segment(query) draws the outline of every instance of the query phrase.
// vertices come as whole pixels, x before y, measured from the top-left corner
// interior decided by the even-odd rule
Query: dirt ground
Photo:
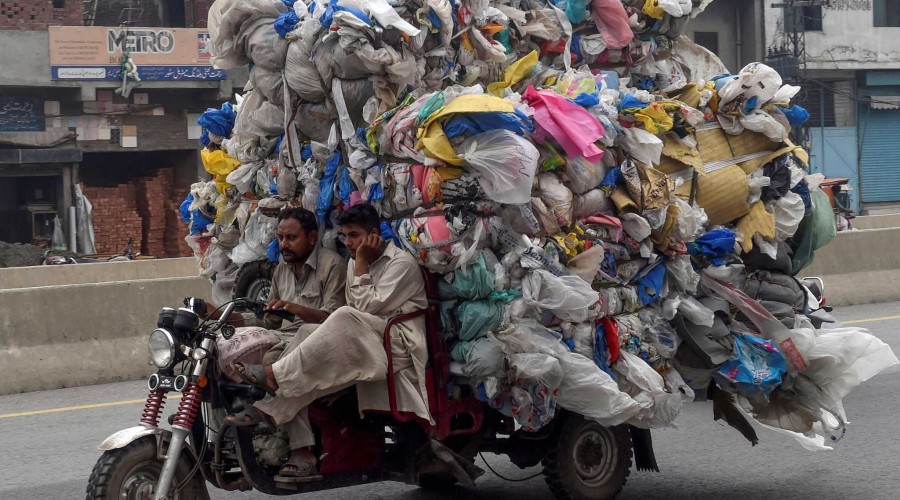
[[[43,260],[44,250],[33,245],[14,243],[8,243],[0,241],[0,268],[32,266],[41,264]]]

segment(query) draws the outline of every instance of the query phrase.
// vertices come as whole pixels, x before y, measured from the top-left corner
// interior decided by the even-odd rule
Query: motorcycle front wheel
[[[122,448],[106,451],[100,457],[92,470],[87,488],[86,500],[153,500],[155,487],[163,464],[157,457],[157,439],[153,436],[144,436]],[[188,500],[209,498],[199,472],[182,489],[170,497],[174,500]],[[191,471],[192,467],[188,459],[183,455],[176,468],[173,486],[181,484]]]

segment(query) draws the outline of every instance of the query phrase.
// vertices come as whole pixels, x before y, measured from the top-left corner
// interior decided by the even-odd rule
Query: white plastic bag
[[[699,274],[695,271],[691,262],[690,256],[686,255],[678,255],[666,262],[666,268],[667,274],[672,280],[679,291],[690,293],[695,293],[700,280]]]
[[[491,200],[501,203],[519,204],[528,202],[531,198],[531,188],[540,153],[529,140],[506,130],[493,130],[469,138],[462,144],[460,156],[472,170],[476,172],[479,183]]]
[[[620,391],[615,381],[591,360],[581,355],[568,351],[549,330],[532,320],[525,320],[501,331],[495,337],[507,355],[524,352],[537,352],[551,355],[558,359],[563,374],[558,393],[558,401],[560,406],[606,426],[612,426],[621,424],[636,416],[641,410],[640,405],[626,393]]]
[[[754,62],[747,65],[727,83],[723,87],[718,93],[720,102],[720,107],[740,97],[748,100],[752,97],[757,97],[757,109],[771,100],[782,86],[782,78],[773,68],[758,62]]]
[[[775,217],[776,235],[776,239],[780,241],[786,240],[794,236],[805,214],[805,207],[802,197],[796,193],[788,191],[785,195],[769,204],[771,210]]]
[[[466,357],[466,363],[462,368],[462,372],[465,376],[475,380],[482,380],[491,376],[501,376],[504,368],[505,357],[498,345],[497,345],[488,338],[481,338],[472,343]]]
[[[605,191],[598,189],[593,189],[581,195],[575,195],[573,201],[574,216],[577,218],[583,218],[598,214],[611,212],[613,205]]]
[[[242,265],[249,262],[266,258],[268,245],[274,239],[277,222],[275,218],[264,215],[261,211],[257,210],[250,217],[243,232],[240,243],[231,251],[231,259],[235,264]]]
[[[559,179],[556,175],[546,173],[537,175],[540,192],[540,199],[546,204],[548,208],[552,208],[553,212],[558,223],[565,226],[570,225],[573,221],[573,194]]]
[[[606,172],[606,168],[602,161],[591,162],[581,155],[573,159],[569,158],[566,163],[565,174],[568,180],[568,187],[570,187],[574,194],[580,195],[598,187],[605,177]]]
[[[596,315],[596,311],[591,308],[597,304],[599,296],[586,281],[577,276],[556,276],[549,272],[542,269],[534,269],[522,279],[522,293],[527,304],[536,306],[553,311],[557,316],[564,320],[576,322],[582,322]]]
[[[598,272],[605,255],[605,250],[603,246],[599,245],[595,245],[585,251],[570,259],[567,266],[569,272],[574,275],[579,277],[587,283],[592,283]]]
[[[617,380],[619,388],[629,395],[640,405],[641,411],[627,422],[632,425],[643,428],[657,428],[671,426],[676,418],[683,403],[683,399],[680,394],[666,392],[664,378],[648,364],[640,358],[627,351],[623,350],[614,366],[615,371],[620,375]]]
[[[635,159],[647,165],[659,165],[663,148],[663,142],[659,137],[639,127],[622,128],[623,134],[618,136],[620,144],[624,150],[629,151]]]
[[[678,311],[693,324],[709,327],[713,326],[715,317],[713,311],[708,308],[693,296],[683,293],[680,297],[681,301],[678,307]]]

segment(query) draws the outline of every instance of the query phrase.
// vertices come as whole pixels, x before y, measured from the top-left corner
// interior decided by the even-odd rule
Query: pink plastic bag
[[[592,5],[593,18],[597,26],[598,30],[602,35],[607,47],[611,49],[620,49],[626,47],[631,41],[634,35],[628,21],[628,17],[621,0],[593,0]]]
[[[537,126],[533,137],[541,142],[548,133],[562,146],[570,158],[584,157],[591,162],[598,162],[602,157],[603,151],[594,144],[604,135],[604,129],[597,118],[583,108],[569,101],[564,97],[551,92],[538,91],[531,85],[522,97],[536,110],[534,116]]]

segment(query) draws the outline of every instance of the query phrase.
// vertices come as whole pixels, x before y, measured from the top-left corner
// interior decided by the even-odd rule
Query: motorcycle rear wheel
[[[91,473],[86,492],[86,500],[153,500],[153,494],[162,466],[157,457],[157,445],[155,436],[146,436],[132,442],[125,447],[104,452],[98,460]],[[172,496],[173,500],[188,500],[209,498],[199,472],[181,490]],[[173,486],[181,483],[191,470],[191,463],[183,456],[176,468]]]
[[[557,500],[612,500],[620,494],[629,476],[632,463],[632,443],[626,426],[606,427],[577,415],[573,415],[565,423],[543,461],[545,480]]]

